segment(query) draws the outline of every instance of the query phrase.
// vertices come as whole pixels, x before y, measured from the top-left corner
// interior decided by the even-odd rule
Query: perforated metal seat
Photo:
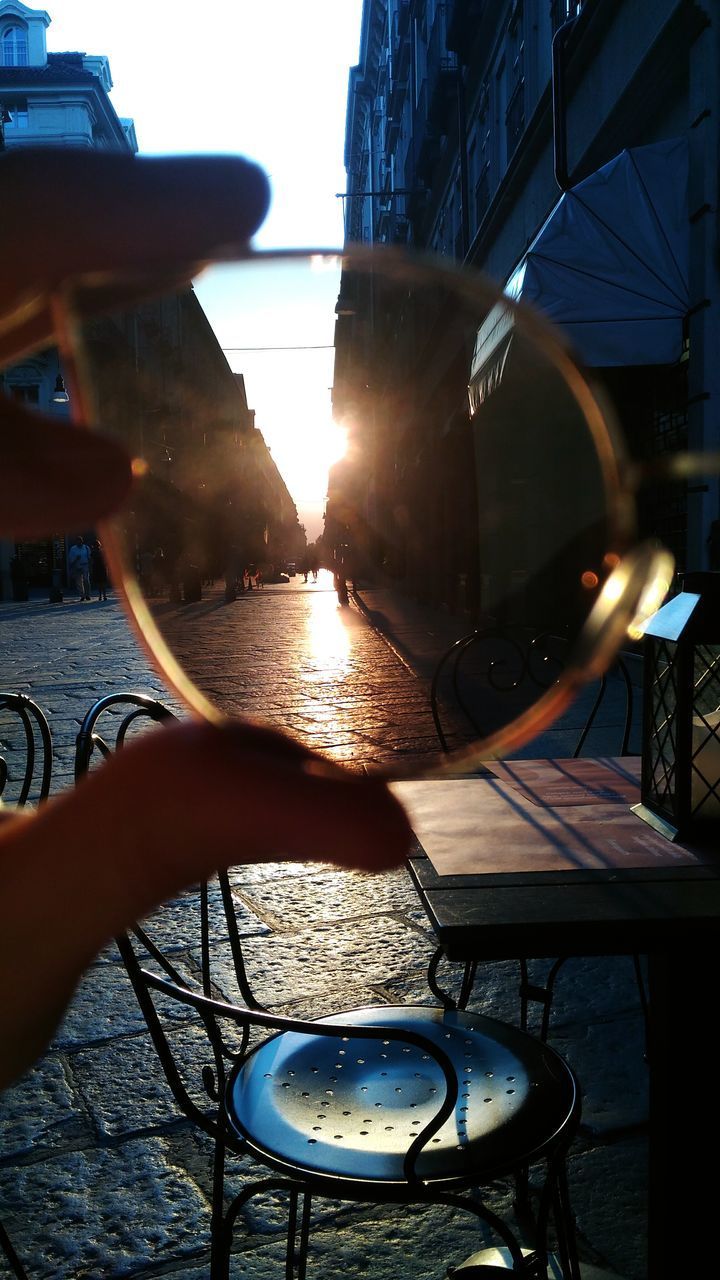
[[[230,1124],[260,1159],[281,1170],[317,1180],[329,1178],[362,1184],[362,1191],[407,1188],[406,1158],[408,1146],[434,1117],[444,1090],[443,1072],[427,1053],[396,1040],[326,1039],[317,1036],[282,1033],[266,1041],[235,1069],[229,1082],[227,1106]],[[578,1121],[578,1092],[572,1072],[561,1058],[534,1038],[492,1018],[425,1007],[362,1008],[333,1018],[333,1023],[375,1025],[415,1031],[447,1054],[458,1082],[458,1100],[452,1114],[417,1157],[417,1175],[424,1183],[439,1182],[467,1185],[515,1171],[569,1140]]]

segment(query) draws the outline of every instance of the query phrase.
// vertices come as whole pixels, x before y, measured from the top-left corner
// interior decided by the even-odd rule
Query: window
[[[6,388],[10,397],[23,403],[37,405],[39,402],[39,384],[6,383]]]
[[[26,100],[6,103],[5,106],[10,118],[6,123],[6,128],[15,129],[28,129],[28,109]]]
[[[523,30],[523,12],[521,3],[515,3],[507,38],[508,99],[505,119],[507,160],[511,157],[525,128],[525,91],[524,62],[525,50]]]
[[[1,58],[3,66],[28,66],[28,46],[26,29],[18,24],[6,26],[2,34],[1,43]]]
[[[505,59],[503,55],[495,74],[494,89],[494,126],[495,168],[499,179],[504,174],[507,163],[506,132],[506,114],[508,102],[508,87],[505,66]]]
[[[482,86],[479,100],[475,138],[473,145],[473,162],[470,168],[469,177],[471,192],[474,192],[474,224],[476,229],[480,224],[490,203],[490,165],[492,150],[492,141],[489,114],[489,86],[487,82]]]

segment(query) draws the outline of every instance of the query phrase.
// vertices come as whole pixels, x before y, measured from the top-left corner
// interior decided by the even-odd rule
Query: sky
[[[49,0],[45,7],[52,20],[47,32],[48,51],[75,50],[108,57],[114,86],[110,96],[118,115],[134,119],[140,153],[239,153],[259,162],[268,174],[273,194],[270,212],[254,243],[260,249],[341,247],[343,237],[341,193],[347,185],[343,162],[348,72],[358,60],[362,0],[215,0],[204,7],[185,0]],[[342,445],[330,420],[330,386],[332,382],[332,308],[327,309],[325,322],[304,320],[300,331],[282,323],[282,308],[276,316],[278,349],[302,344],[312,328],[314,352],[227,352],[232,367],[245,375],[248,402],[294,498],[311,540],[321,531],[327,464]],[[304,397],[316,407],[297,415],[297,396],[306,379],[316,387]],[[225,316],[222,346],[246,346],[247,336],[237,342]],[[198,283],[198,294],[213,324],[213,294]],[[277,391],[284,384],[287,393],[285,405]],[[318,459],[314,474],[308,459]]]

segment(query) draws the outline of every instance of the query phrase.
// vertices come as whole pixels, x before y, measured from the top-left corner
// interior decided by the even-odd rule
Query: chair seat
[[[263,1042],[229,1078],[227,1104],[229,1122],[260,1159],[281,1170],[369,1184],[407,1186],[402,1164],[410,1142],[434,1116],[445,1093],[444,1077],[437,1063],[418,1048],[394,1041],[324,1037],[285,1031]],[[320,1021],[405,1029],[424,1036],[447,1054],[457,1074],[459,1094],[454,1113],[418,1156],[417,1171],[423,1181],[465,1185],[506,1173],[547,1153],[558,1143],[571,1137],[579,1121],[578,1088],[570,1068],[551,1048],[516,1028],[481,1015],[421,1006],[362,1008]]]

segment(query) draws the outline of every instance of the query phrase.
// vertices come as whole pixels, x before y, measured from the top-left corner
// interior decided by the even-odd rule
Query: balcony
[[[403,67],[403,74],[393,78],[387,97],[386,144],[386,150],[391,153],[396,145],[404,108],[408,93],[409,84],[407,67]]]
[[[484,13],[489,8],[487,0],[450,0],[446,5],[447,13],[447,49],[457,54],[459,59],[465,62],[474,42],[474,37]]]
[[[447,40],[448,16],[448,4],[440,4],[437,8],[429,40],[427,54],[428,111],[431,123],[445,133],[455,108],[459,62],[455,51],[448,49]]]
[[[440,138],[435,134],[426,131],[422,137],[417,140],[415,150],[415,171],[418,182],[429,185],[431,181],[433,172],[440,155]]]
[[[390,37],[390,45],[393,75],[397,74],[403,63],[409,60],[410,46],[410,5],[409,0],[401,0],[395,14]]]

